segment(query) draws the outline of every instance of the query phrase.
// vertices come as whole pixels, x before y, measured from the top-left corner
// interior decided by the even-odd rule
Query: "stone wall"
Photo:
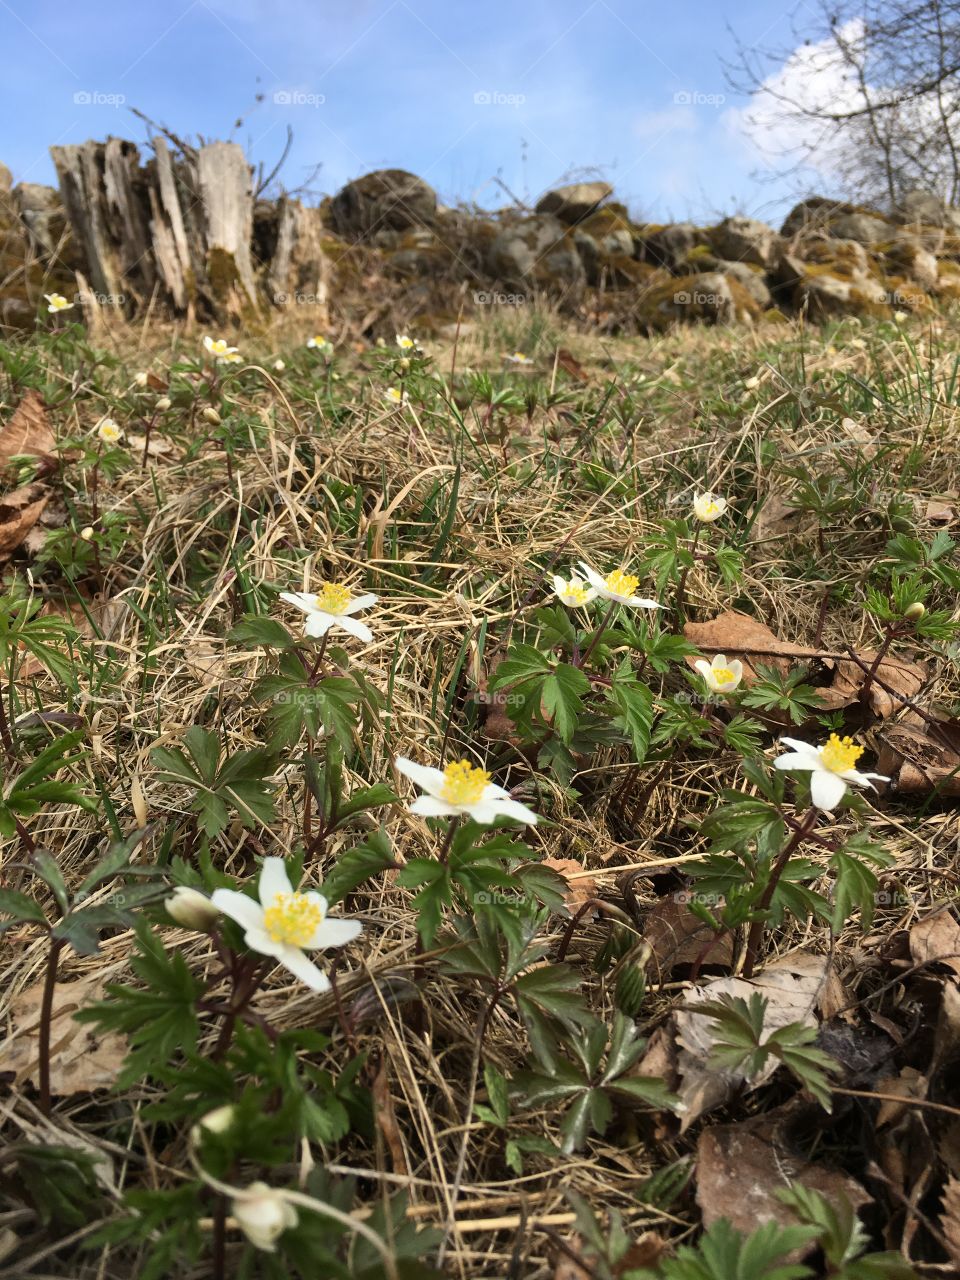
[[[357,179],[315,208],[288,198],[258,200],[242,150],[233,143],[172,150],[159,138],[145,161],[134,143],[113,139],[53,149],[60,190],[29,183],[11,187],[9,171],[0,166],[0,320],[7,325],[33,325],[44,291],[74,296],[91,324],[108,308],[133,316],[149,305],[177,314],[266,325],[274,308],[313,307],[319,325],[338,307],[388,305],[396,299],[427,327],[494,301],[519,304],[544,293],[573,313],[608,330],[652,332],[683,322],[750,323],[800,313],[817,322],[833,316],[929,312],[960,297],[960,211],[923,192],[911,192],[894,211],[882,212],[815,197],[796,205],[780,229],[737,215],[710,226],[634,222],[607,183],[578,183],[545,193],[534,209],[506,209],[494,214],[442,207],[430,185],[403,170],[381,170]]]

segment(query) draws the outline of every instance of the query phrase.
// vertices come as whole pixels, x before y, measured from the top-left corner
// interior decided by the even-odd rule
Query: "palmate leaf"
[[[746,1237],[736,1229],[723,1217],[706,1231],[695,1246],[683,1245],[655,1270],[642,1269],[628,1273],[631,1280],[806,1280],[816,1274],[805,1264],[785,1261],[790,1254],[812,1243],[817,1237],[816,1227],[800,1225],[783,1228],[774,1221],[767,1222]]]
[[[321,889],[331,906],[339,902],[366,881],[395,865],[390,838],[382,827],[371,834],[360,844],[340,855],[332,868],[324,878]]]
[[[248,828],[271,824],[274,818],[272,787],[263,779],[275,769],[275,755],[265,747],[237,751],[221,764],[221,746],[218,734],[193,726],[184,736],[185,751],[178,748],[158,747],[151,752],[152,760],[166,779],[189,786],[194,791],[189,807],[197,814],[199,827],[210,839],[226,827],[231,811],[236,812],[239,821]]]
[[[582,696],[590,691],[590,681],[582,671],[568,664],[559,664],[543,681],[540,694],[543,711],[546,717],[551,720],[556,733],[565,744],[570,743],[583,710]]]

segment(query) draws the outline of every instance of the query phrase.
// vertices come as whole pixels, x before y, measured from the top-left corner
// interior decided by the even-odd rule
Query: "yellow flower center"
[[[719,511],[719,507],[716,501],[709,499],[703,499],[699,505],[699,514],[704,518],[716,515]]]
[[[271,940],[277,943],[302,947],[306,946],[323,920],[323,911],[319,904],[301,893],[281,894],[276,895],[271,906],[264,910],[264,927]]]
[[[639,579],[635,576],[623,573],[620,569],[609,573],[605,580],[605,585],[608,591],[615,595],[628,597],[634,594],[639,584]]]
[[[215,354],[222,354],[226,352],[228,348],[227,340],[213,340],[211,351]]]
[[[329,614],[342,615],[345,611],[351,599],[351,593],[348,587],[334,583],[323,583],[320,590],[317,594],[315,608]]]
[[[716,684],[723,685],[734,682],[736,678],[734,673],[728,667],[716,667],[711,671]]]
[[[413,347],[414,343],[412,339],[406,336],[404,336],[398,339],[398,346],[402,349],[409,349]]]
[[[490,773],[474,766],[467,759],[448,764],[444,771],[444,781],[442,789],[442,799],[453,805],[471,805],[478,802],[490,781]]]
[[[583,583],[571,580],[565,586],[561,594],[565,602],[577,605],[582,605],[589,602],[589,589]]]
[[[842,773],[853,768],[863,753],[864,748],[855,744],[850,736],[846,736],[842,739],[834,732],[821,749],[820,753],[822,762],[825,768],[834,773]]]

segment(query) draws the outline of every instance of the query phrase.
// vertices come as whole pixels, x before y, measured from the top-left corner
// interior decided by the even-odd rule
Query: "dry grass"
[[[697,571],[686,587],[692,617],[708,618],[730,606],[756,613],[781,637],[829,651],[877,644],[859,589],[903,519],[929,542],[926,501],[958,492],[958,430],[950,328],[845,325],[830,333],[778,325],[753,331],[687,330],[656,339],[604,339],[571,330],[553,313],[489,319],[426,343],[439,373],[499,368],[499,352],[520,347],[536,355],[539,403],[509,416],[503,444],[479,407],[465,410],[465,432],[442,402],[396,414],[379,400],[384,381],[370,351],[338,358],[341,386],[291,370],[295,333],[280,331],[254,345],[236,337],[250,363],[227,390],[234,421],[248,424],[229,461],[213,440],[184,462],[205,424],[188,421],[183,394],[156,428],[173,450],[100,482],[99,508],[125,516],[129,535],[117,559],[79,584],[102,628],[89,650],[111,669],[105,682],[84,677],[80,706],[70,705],[42,672],[18,681],[22,709],[78,711],[88,735],[87,783],[101,787],[126,832],[134,827],[133,788],[141,788],[155,833],[139,856],[153,858],[162,831],[186,831],[184,795],[158,778],[149,753],[198,724],[219,730],[229,751],[263,742],[263,711],[249,695],[271,659],[224,640],[260,583],[297,591],[320,577],[344,579],[380,594],[371,646],[353,649],[358,669],[387,697],[384,713],[349,765],[352,786],[386,780],[407,795],[393,758],[473,757],[550,818],[530,833],[535,854],[576,860],[614,901],[625,868],[657,868],[633,882],[641,905],[652,905],[702,848],[695,824],[737,778],[736,761],[692,753],[652,787],[641,806],[621,800],[629,759],[614,749],[585,762],[573,793],[485,730],[475,691],[539,602],[543,572],[586,558],[597,564],[624,564],[703,486],[728,494],[734,507],[728,535],[746,553],[746,577],[736,591]],[[632,1234],[650,1230],[679,1241],[698,1221],[689,1194],[667,1211],[643,1202],[644,1179],[696,1145],[650,1115],[624,1113],[608,1134],[572,1156],[531,1157],[519,1178],[503,1165],[503,1134],[472,1117],[480,994],[418,960],[411,896],[388,872],[352,904],[366,928],[339,971],[339,996],[347,1008],[362,992],[374,1013],[355,1033],[380,1114],[373,1142],[354,1135],[334,1150],[301,1154],[361,1179],[362,1201],[404,1187],[414,1220],[450,1229],[444,1266],[454,1277],[549,1277],[573,1217],[564,1191],[578,1190],[597,1211],[621,1210]],[[174,1187],[187,1171],[185,1135],[171,1142],[139,1118],[158,1090],[147,1081],[117,1098],[101,1092],[60,1098],[47,1120],[29,1080],[16,1080],[1,1103],[6,1142],[82,1143],[101,1152],[112,1169],[101,1216],[131,1187]],[[855,1004],[889,980],[883,949],[929,907],[954,895],[958,838],[955,815],[935,805],[923,811],[891,798],[869,810],[869,827],[897,859],[887,875],[908,904],[882,909],[866,937],[856,920],[833,945],[849,997]],[[196,334],[148,331],[108,336],[119,366],[95,370],[87,357],[47,342],[38,345],[41,371],[3,386],[7,414],[28,382],[43,384],[59,437],[91,429],[103,412],[135,426],[125,389],[136,369],[169,370],[172,352],[195,353]],[[14,1185],[5,1187],[0,1226],[17,1237],[0,1264],[0,1277],[58,1275],[110,1280],[139,1274],[136,1253],[108,1248],[82,1256],[74,1240],[46,1231]],[[303,771],[296,749],[276,773],[278,822],[253,834],[235,824],[212,844],[216,867],[246,883],[263,853],[288,854],[302,837]],[[332,997],[316,997],[278,969],[258,996],[257,1011],[276,1027],[322,1026],[334,1037],[323,1064],[336,1071],[348,1054]],[[104,817],[54,805],[31,822],[31,834],[76,885],[103,841]],[[798,491],[792,472],[839,477],[854,506],[768,528],[759,506]],[[3,1008],[8,1010],[42,978],[46,942],[25,927],[4,935]],[[61,982],[124,979],[132,937],[108,935],[97,958],[64,953]],[[598,921],[578,931],[570,954],[595,1013],[612,1014],[612,991],[591,963],[608,930]],[[481,1058],[508,1073],[527,1051],[514,1013],[499,1007],[485,1037]],[[434,847],[426,824],[397,807],[382,816],[401,863]],[[959,699],[954,651],[932,658],[927,704]],[[649,1035],[684,985],[667,975],[653,986],[640,1023]],[[784,929],[772,950],[830,947],[828,933],[813,922]],[[213,963],[205,937],[169,929],[164,936],[201,973]],[[51,612],[75,596],[53,565],[33,574]],[[362,822],[333,836],[310,875],[318,879],[363,832]],[[516,1135],[550,1133],[555,1117],[523,1110],[511,1124]],[[5,844],[2,871],[7,885],[28,884],[16,843]],[[561,344],[584,366],[589,381],[574,383],[552,357]],[[82,512],[90,494],[66,466],[70,508]],[[460,465],[456,512],[436,561],[433,557]],[[425,1003],[406,1004],[395,997],[400,978],[417,980]],[[7,565],[8,580],[30,571],[22,556]],[[653,763],[641,769],[637,795],[659,770]],[[289,361],[282,375],[270,368],[277,353]],[[831,593],[817,640],[823,589]],[[294,1158],[278,1179],[296,1182]]]

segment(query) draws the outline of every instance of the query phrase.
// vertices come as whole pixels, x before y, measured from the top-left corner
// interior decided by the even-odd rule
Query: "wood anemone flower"
[[[491,825],[500,817],[512,819],[528,825],[536,825],[538,815],[521,803],[512,799],[508,791],[490,781],[490,773],[464,760],[450,763],[443,770],[420,765],[409,759],[399,756],[396,761],[398,771],[417,785],[423,793],[408,806],[410,812],[425,817],[444,817],[465,816],[483,825]]]
[[[278,857],[266,857],[263,863],[258,885],[259,902],[236,890],[218,889],[210,896],[214,907],[243,927],[245,944],[252,950],[275,959],[314,991],[324,992],[330,989],[330,980],[305,954],[306,950],[343,946],[354,940],[362,930],[361,922],[327,918],[328,905],[325,897],[316,891],[296,892],[291,886],[283,860]]]
[[[658,609],[662,607],[657,601],[636,596],[635,592],[639,584],[639,579],[620,570],[614,570],[603,577],[585,562],[580,562],[580,566],[587,581],[599,597],[611,602],[647,609]]]
[[[374,594],[353,595],[348,587],[334,583],[323,583],[318,593],[280,592],[280,599],[300,609],[306,616],[304,624],[304,635],[316,638],[322,637],[332,628],[340,629],[367,644],[373,640],[373,634],[368,626],[351,616],[356,612],[372,607],[379,598]]]
[[[872,773],[860,773],[854,766],[865,748],[855,744],[850,736],[841,738],[834,732],[823,746],[817,747],[796,739],[784,737],[780,741],[792,749],[774,760],[776,769],[811,772],[810,786],[811,802],[816,808],[830,813],[840,802],[850,786],[873,789],[873,781],[889,781],[889,777]]]

